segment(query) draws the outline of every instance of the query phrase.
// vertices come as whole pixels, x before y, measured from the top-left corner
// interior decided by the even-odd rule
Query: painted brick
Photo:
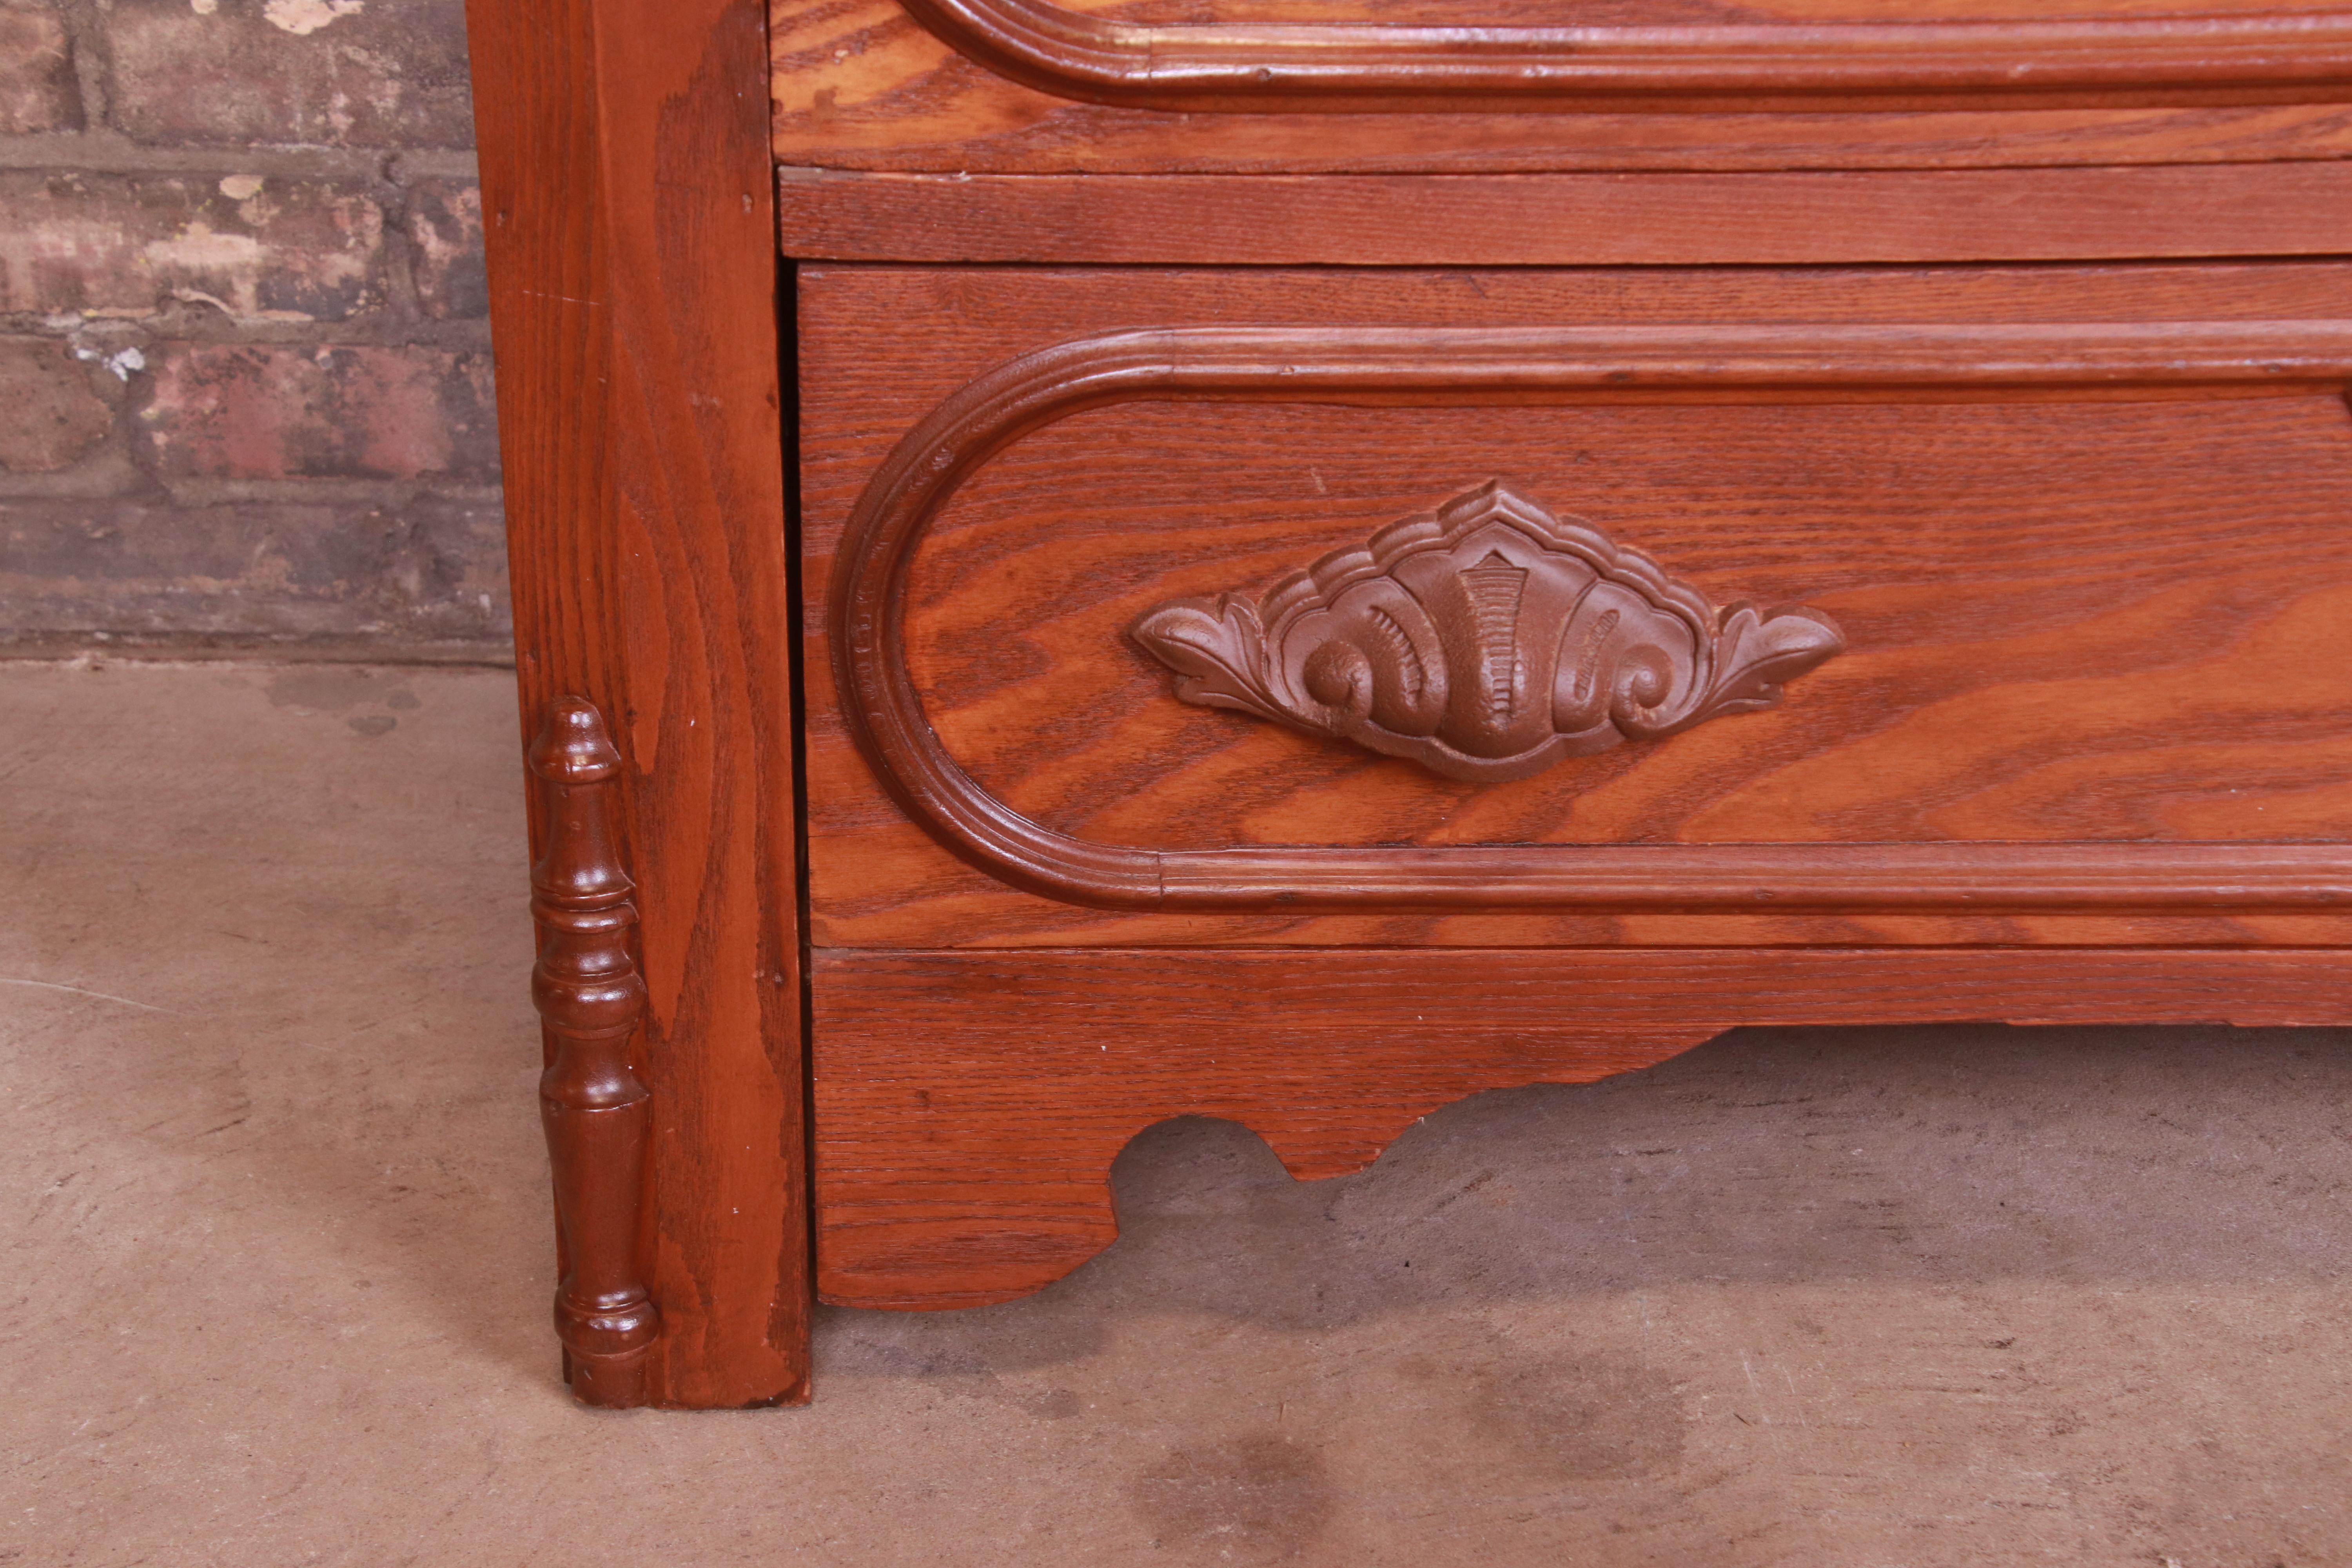
[[[497,469],[495,419],[488,355],[414,347],[300,347],[183,343],[168,346],[156,368],[151,403],[142,413],[158,468],[166,478],[240,479],[332,477],[397,479],[450,476],[486,479]]]
[[[504,514],[500,504],[428,497],[418,500],[398,514],[396,530],[387,533],[379,596],[411,635],[444,638],[511,640],[512,630],[510,593],[506,567]]]
[[[382,303],[383,210],[364,194],[334,184],[251,176],[152,175],[0,173],[0,311],[139,319],[178,300],[206,303],[242,321],[345,321]]]
[[[311,505],[234,505],[182,509],[125,500],[0,501],[0,600],[15,607],[7,626],[13,633],[373,637],[494,643],[511,637],[498,507],[430,499],[405,508]]]
[[[68,343],[48,338],[0,339],[0,468],[14,472],[47,472],[70,467],[101,441],[111,428],[114,415],[109,405],[92,392],[89,367],[77,360]]]
[[[478,192],[465,177],[409,178],[391,153],[471,146],[462,0],[0,0],[0,134],[22,138],[0,180],[0,635],[328,638],[495,646],[510,638],[489,356],[464,350],[486,312]],[[106,172],[79,171],[90,129],[119,132],[208,172],[124,169],[119,142],[103,145]],[[247,148],[351,148],[312,177],[240,170]],[[109,88],[84,110],[79,76],[95,59]],[[115,489],[101,499],[14,492]],[[404,185],[397,207],[383,200],[383,177]],[[131,464],[121,460],[121,424],[129,425]],[[415,282],[413,320],[402,269]]]
[[[81,129],[83,124],[79,86],[74,67],[71,39],[62,19],[49,5],[11,4],[0,0],[0,134],[27,134]]]
[[[477,184],[425,179],[415,184],[408,193],[407,223],[419,306],[426,316],[439,320],[484,318],[488,311],[480,195]]]
[[[462,0],[406,0],[364,7],[361,0],[116,0],[106,22],[113,65],[113,118],[120,130],[139,140],[179,143],[306,143],[347,146],[460,147],[472,145]]]

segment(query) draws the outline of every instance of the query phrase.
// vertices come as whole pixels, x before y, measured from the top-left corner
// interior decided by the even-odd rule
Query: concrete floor
[[[2351,1034],[1964,1029],[1742,1033],[1608,1085],[1492,1094],[1433,1117],[1361,1177],[1297,1186],[1250,1135],[1219,1122],[1171,1123],[1139,1139],[1117,1171],[1129,1234],[1076,1277],[1030,1300],[955,1315],[827,1314],[811,1409],[710,1415],[586,1413],[559,1388],[545,1311],[550,1262],[510,679],[496,673],[353,668],[0,666],[0,850],[9,890],[0,933],[0,1177],[8,1211],[0,1564],[2125,1564],[2241,1568],[2352,1563]]]

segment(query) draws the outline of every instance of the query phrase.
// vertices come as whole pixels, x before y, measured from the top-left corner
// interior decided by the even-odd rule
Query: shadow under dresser
[[[1917,21],[1885,0],[1121,4],[988,0],[472,1],[473,37],[534,841],[566,1374],[591,1404],[720,1406],[804,1399],[811,1302],[925,1310],[1009,1300],[1063,1277],[1115,1237],[1108,1167],[1137,1131],[1179,1114],[1241,1121],[1302,1179],[1359,1170],[1419,1116],[1478,1090],[1636,1069],[1739,1025],[1945,1022],[2352,1024],[2352,13],[2316,5],[1968,0]]]

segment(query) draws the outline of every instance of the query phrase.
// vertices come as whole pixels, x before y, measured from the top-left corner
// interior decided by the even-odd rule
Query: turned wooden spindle
[[[645,987],[629,951],[628,935],[637,918],[608,817],[608,800],[621,761],[595,706],[575,697],[554,699],[529,759],[546,808],[544,851],[532,869],[533,910],[541,937],[532,993],[548,1037],[549,1057],[540,1089],[566,1270],[555,1295],[554,1316],[573,1394],[589,1405],[624,1408],[645,1403],[645,1363],[661,1325],[639,1259],[639,1218],[649,1120],[649,1092],[632,1068],[630,1047],[645,1005]]]

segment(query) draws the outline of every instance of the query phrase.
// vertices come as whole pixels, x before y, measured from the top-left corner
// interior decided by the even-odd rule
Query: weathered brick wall
[[[0,641],[23,648],[64,643],[306,642],[365,650],[503,645],[508,632],[489,354],[460,0],[0,0]]]

